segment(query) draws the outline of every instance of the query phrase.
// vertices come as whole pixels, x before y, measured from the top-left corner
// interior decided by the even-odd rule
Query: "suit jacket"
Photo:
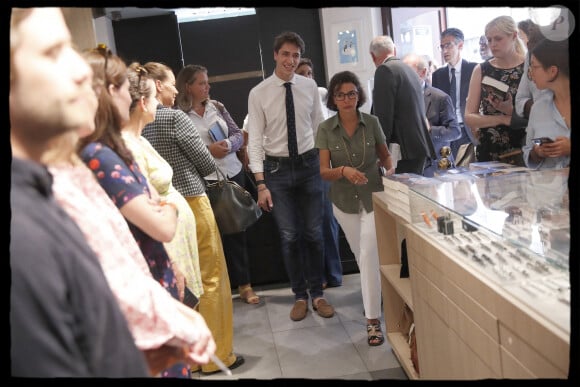
[[[173,167],[173,175],[172,182],[176,189],[185,197],[199,196],[205,193],[206,189],[205,177],[216,171],[216,162],[201,138],[199,132],[188,115],[181,110],[169,108],[159,104],[156,111],[155,121],[145,126],[141,135],[146,138],[160,155]]]
[[[427,118],[431,126],[430,136],[437,155],[437,160],[441,160],[440,149],[445,146],[450,146],[450,142],[461,138],[461,129],[457,121],[455,111],[450,96],[439,89],[426,85],[424,92],[424,98]],[[430,167],[425,169],[424,175],[431,177],[437,169],[437,163],[433,163]],[[451,155],[447,158],[453,162],[453,156]]]
[[[460,110],[463,118],[465,114],[466,97],[467,98],[471,76],[474,68],[479,63],[473,62],[469,62],[463,59],[462,58],[461,71],[460,94]],[[432,75],[432,86],[441,90],[448,94],[450,91],[450,82],[448,65],[446,65],[436,70]],[[472,143],[476,144],[477,140],[473,136],[471,130],[466,125],[466,131]]]
[[[374,77],[373,100],[373,114],[378,117],[388,143],[398,143],[400,147],[402,160],[421,158],[435,160],[436,156],[425,119],[425,107],[422,89],[417,75],[413,69],[395,57],[390,57],[381,65],[377,67]]]

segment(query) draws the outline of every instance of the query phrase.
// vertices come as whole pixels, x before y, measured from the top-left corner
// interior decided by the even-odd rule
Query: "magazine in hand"
[[[501,101],[505,100],[506,95],[509,89],[509,85],[493,78],[489,76],[484,76],[482,80],[482,87],[486,89],[488,93],[492,95]]]
[[[226,139],[226,136],[217,121],[210,127],[209,132],[209,134],[213,141],[216,142]]]

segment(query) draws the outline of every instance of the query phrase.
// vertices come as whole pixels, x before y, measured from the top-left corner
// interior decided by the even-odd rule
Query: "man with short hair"
[[[472,72],[477,63],[465,61],[460,55],[464,45],[464,35],[462,31],[456,28],[448,28],[441,33],[441,37],[440,48],[443,54],[444,60],[447,66],[442,66],[433,73],[432,78],[432,86],[442,90],[449,95],[455,103],[454,107],[455,109],[457,120],[461,129],[461,137],[451,143],[452,152],[455,158],[461,145],[470,143],[474,146],[478,143],[477,139],[473,136],[471,129],[465,125],[464,120],[466,101]],[[455,95],[451,95],[453,75],[455,79]]]
[[[450,150],[450,142],[457,139],[461,136],[461,131],[457,122],[455,112],[449,95],[427,83],[428,73],[428,61],[425,57],[411,53],[403,56],[403,62],[410,66],[418,75],[422,90],[424,90],[424,98],[426,109],[426,115],[430,125],[429,131],[438,159],[429,167],[425,169],[424,176],[433,177],[436,170],[445,170],[453,167],[454,163],[453,155],[445,153]]]
[[[249,137],[248,142],[249,166],[255,176],[258,194],[258,204],[264,211],[271,212],[279,228],[283,259],[296,301],[289,316],[294,321],[305,319],[308,309],[309,287],[313,310],[326,319],[334,315],[334,308],[325,300],[322,286],[324,265],[322,228],[323,208],[323,198],[318,149],[313,146],[319,124],[323,119],[318,87],[314,80],[294,73],[305,48],[304,40],[295,32],[283,32],[274,39],[274,58],[276,65],[273,74],[261,82],[250,91],[248,102],[248,119]],[[304,249],[300,248],[300,238],[304,238]]]
[[[426,118],[423,92],[418,81],[416,73],[396,56],[396,49],[391,36],[377,36],[370,43],[370,53],[376,68],[374,80],[372,113],[378,117],[388,144],[397,143],[400,147],[401,159],[397,161],[396,173],[412,173],[423,175],[425,168],[430,166],[436,158],[434,147],[428,132],[428,125]]]
[[[92,70],[73,48],[70,34],[59,8],[12,8],[10,31],[10,81],[9,102],[11,151],[13,156],[11,174],[11,236],[10,247],[11,285],[10,293],[11,375],[19,377],[148,377],[149,373],[143,354],[136,347],[131,332],[105,277],[99,262],[76,224],[56,202],[52,193],[52,177],[41,163],[51,141],[65,133],[87,126],[94,118],[94,96],[92,88]]]

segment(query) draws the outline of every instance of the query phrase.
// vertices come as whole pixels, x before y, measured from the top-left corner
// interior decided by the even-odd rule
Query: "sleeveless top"
[[[476,157],[477,161],[499,161],[499,155],[514,150],[522,148],[525,137],[525,128],[511,128],[508,126],[500,125],[495,127],[480,128],[479,139],[480,144],[476,148]],[[523,75],[524,62],[517,66],[512,68],[504,69],[493,67],[488,60],[481,64],[482,79],[487,75],[510,86],[507,93],[511,94],[515,112],[515,97],[521,79]],[[488,92],[486,88],[482,87],[480,97],[480,112],[485,115],[498,115],[503,114],[494,108],[488,100]]]

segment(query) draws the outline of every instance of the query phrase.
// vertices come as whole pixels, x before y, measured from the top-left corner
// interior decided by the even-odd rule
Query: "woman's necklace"
[[[341,134],[341,139],[343,143],[348,160],[351,166],[352,167],[357,169],[363,166],[365,162],[366,146],[366,140],[365,131],[363,127],[362,129],[362,142],[363,148],[362,159],[361,163],[357,166],[354,166],[354,165],[351,158],[349,149],[345,141],[344,142],[344,138]]]

